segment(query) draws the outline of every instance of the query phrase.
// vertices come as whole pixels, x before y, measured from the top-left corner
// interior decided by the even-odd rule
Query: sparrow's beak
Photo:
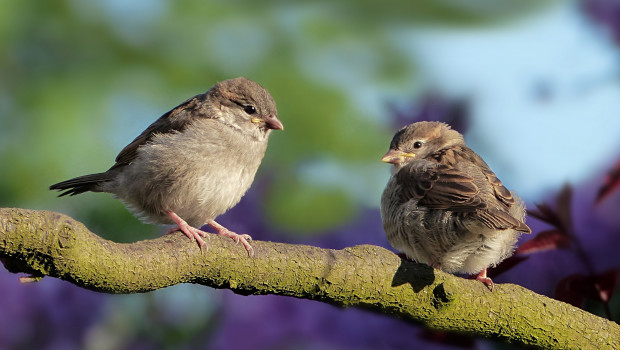
[[[268,116],[263,119],[264,118],[253,118],[250,122],[257,124],[264,124],[267,129],[282,130],[284,129],[284,127],[280,120],[274,115],[268,115]]]
[[[404,162],[406,158],[415,158],[415,154],[413,153],[407,153],[397,150],[391,149],[382,157],[381,161],[386,163],[395,164],[393,165],[399,164]]]

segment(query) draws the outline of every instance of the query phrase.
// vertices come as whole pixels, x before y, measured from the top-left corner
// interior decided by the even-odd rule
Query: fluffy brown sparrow
[[[179,230],[192,240],[196,239],[202,249],[206,244],[202,238],[208,234],[198,228],[205,224],[211,225],[220,235],[229,237],[243,244],[251,256],[254,252],[248,241],[252,238],[248,235],[238,235],[215,222],[215,218],[237,204],[251,185],[265,153],[270,133],[272,129],[284,129],[278,117],[275,103],[268,91],[254,81],[241,77],[218,83],[205,93],[194,96],[160,117],[119,153],[113,166],[105,172],[82,176],[52,185],[49,189],[64,191],[60,196],[80,194],[87,191],[111,193],[122,200],[131,211],[145,221],[158,224],[177,224],[169,232]]]
[[[486,273],[487,267],[494,266],[512,254],[516,242],[521,232],[530,233],[530,229],[524,222],[526,213],[524,204],[518,196],[506,188],[480,156],[467,147],[461,134],[441,122],[418,122],[404,127],[396,133],[391,142],[389,151],[383,156],[382,161],[393,165],[391,177],[382,195],[381,202],[381,213],[384,230],[391,245],[411,259],[451,273],[478,274],[476,278],[493,290],[493,283]]]

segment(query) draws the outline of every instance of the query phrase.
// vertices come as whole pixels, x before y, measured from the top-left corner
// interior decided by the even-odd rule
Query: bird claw
[[[168,235],[174,232],[179,231],[183,232],[190,240],[197,242],[202,251],[203,246],[206,250],[208,247],[203,238],[211,239],[208,233],[196,228],[191,226],[177,215],[173,212],[169,212],[168,214],[172,220],[176,222],[177,226],[170,228],[167,232]]]
[[[238,234],[226,228],[214,221],[207,223],[216,230],[219,235],[231,238],[237,245],[240,241],[243,244],[250,257],[254,255],[254,250],[248,241],[252,241],[251,235],[245,234]]]
[[[191,226],[176,214],[171,211],[166,214],[178,225],[167,231],[170,233],[175,232],[180,230],[189,238],[194,241],[197,241],[201,249],[204,247],[207,248],[207,245],[203,238],[211,239],[208,233]],[[212,221],[207,224],[214,228],[219,235],[232,238],[237,245],[240,241],[243,244],[249,256],[254,256],[254,251],[252,247],[248,242],[252,240],[251,236],[244,234],[238,234],[226,228],[214,221]]]
[[[491,292],[494,290],[494,284],[492,280],[487,275],[487,270],[485,267],[476,277],[476,279],[484,284],[489,288]]]
[[[241,235],[237,235],[241,238],[246,240],[247,241],[252,241],[252,237],[250,235],[246,234],[239,234]],[[237,242],[238,244],[238,241]]]

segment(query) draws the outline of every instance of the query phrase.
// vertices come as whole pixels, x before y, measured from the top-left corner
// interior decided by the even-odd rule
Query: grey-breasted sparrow
[[[526,213],[524,204],[518,196],[506,188],[480,156],[467,147],[461,134],[441,122],[418,122],[407,126],[398,131],[392,139],[389,150],[381,160],[393,165],[391,177],[382,195],[381,202],[381,213],[384,230],[391,245],[414,260],[451,273],[478,274],[477,279],[493,289],[492,280],[486,275],[487,267],[494,266],[512,254],[516,242],[521,232],[530,233],[530,229],[524,222]]]
[[[214,222],[215,218],[237,204],[251,185],[265,153],[270,133],[272,129],[284,129],[278,117],[275,103],[268,91],[254,81],[240,77],[217,83],[205,93],[194,96],[160,117],[119,153],[113,166],[108,171],[78,177],[52,185],[49,189],[64,191],[60,196],[80,194],[87,191],[111,193],[122,200],[132,212],[145,221],[158,224],[177,224],[170,232],[181,230],[188,238],[197,240],[201,248],[206,244],[203,239],[208,234],[198,228],[205,224],[211,225],[220,235],[228,236],[243,243],[249,254],[253,256],[253,250],[248,241],[252,238],[248,235],[239,235]]]

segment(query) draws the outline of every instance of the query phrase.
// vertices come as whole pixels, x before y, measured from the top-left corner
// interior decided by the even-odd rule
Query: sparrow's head
[[[424,121],[411,124],[401,129],[395,134],[391,142],[389,151],[382,157],[382,161],[394,165],[394,170],[396,171],[409,162],[418,159],[424,159],[442,149],[458,145],[465,145],[462,135],[447,124],[439,122],[432,122]]]
[[[277,115],[276,105],[272,97],[268,91],[256,82],[243,77],[240,77],[216,83],[207,93],[207,98],[214,100],[213,105],[219,112],[219,118],[236,129],[253,133],[259,132],[263,137],[269,134],[270,130],[277,129],[282,130],[284,127]]]

